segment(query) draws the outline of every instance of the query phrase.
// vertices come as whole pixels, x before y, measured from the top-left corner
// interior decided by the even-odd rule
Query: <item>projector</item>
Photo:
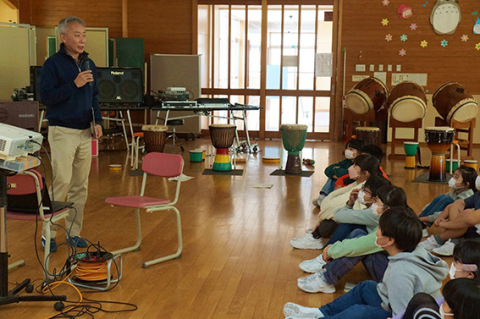
[[[25,156],[30,153],[34,153],[40,149],[43,140],[43,136],[39,133],[16,127],[8,124],[0,123],[0,157],[6,160],[10,160],[14,159],[19,156]]]

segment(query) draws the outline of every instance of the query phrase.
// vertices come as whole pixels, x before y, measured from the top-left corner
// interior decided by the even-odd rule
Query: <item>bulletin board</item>
[[[29,25],[0,23],[0,49],[0,68],[1,72],[0,81],[0,100],[10,100],[13,92],[14,88],[22,88],[28,86],[30,82],[29,66],[36,62],[35,37],[35,27]]]

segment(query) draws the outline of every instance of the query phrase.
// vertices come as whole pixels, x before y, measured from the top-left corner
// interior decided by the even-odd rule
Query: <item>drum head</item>
[[[380,128],[376,127],[356,127],[355,130],[358,131],[372,132],[376,132],[380,131]]]
[[[391,109],[391,114],[394,119],[403,122],[411,122],[415,120],[420,119],[424,117],[426,112],[426,108],[425,104],[423,100],[415,96],[404,96],[393,101]]]
[[[146,131],[159,132],[167,131],[168,130],[168,126],[162,125],[143,125],[142,127],[142,131]]]
[[[451,109],[447,117],[447,122],[450,122],[452,119],[459,122],[467,122],[476,117],[478,113],[478,103],[473,99],[466,99],[461,101]]]
[[[347,93],[346,98],[346,105],[348,109],[357,114],[363,114],[367,113],[373,109],[373,104],[369,96],[364,92],[360,90],[356,89],[352,89]]]
[[[303,124],[282,124],[280,128],[282,130],[295,130],[306,131],[308,128],[308,126]]]
[[[236,125],[228,124],[213,124],[209,125],[209,127],[216,128],[231,128],[236,127]]]
[[[446,126],[439,126],[437,127],[427,127],[423,130],[428,131],[446,132],[453,132],[454,130],[454,128]]]

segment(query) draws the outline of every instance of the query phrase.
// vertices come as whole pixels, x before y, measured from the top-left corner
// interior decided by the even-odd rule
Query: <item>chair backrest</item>
[[[7,210],[38,213],[42,203],[42,198],[45,200],[48,195],[47,190],[44,190],[44,185],[43,178],[40,173],[35,170],[31,170],[23,172],[7,177],[7,183],[9,186],[7,190]]]
[[[161,153],[155,152],[151,152],[146,155],[143,160],[142,166],[142,170],[147,173],[153,175],[165,177],[175,177],[181,175],[183,170],[183,159],[181,155],[175,154]]]

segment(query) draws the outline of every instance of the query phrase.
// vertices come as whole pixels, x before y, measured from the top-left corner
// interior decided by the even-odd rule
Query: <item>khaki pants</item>
[[[66,221],[66,228],[70,236],[79,236],[82,228],[83,221],[84,207],[87,199],[88,189],[88,180],[92,158],[91,151],[91,129],[82,130],[67,128],[59,126],[49,126],[48,139],[50,145],[53,176],[52,186],[50,192],[52,200],[73,202],[75,209],[71,209]],[[56,226],[51,227],[52,235],[53,239],[56,235]]]

